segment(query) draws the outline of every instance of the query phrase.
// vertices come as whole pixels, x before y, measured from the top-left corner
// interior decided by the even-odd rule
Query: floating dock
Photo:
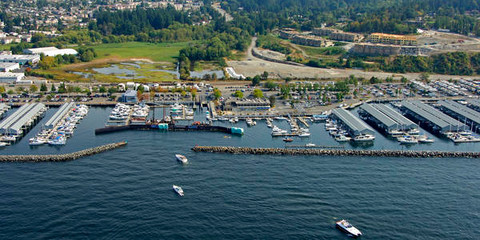
[[[42,103],[32,103],[30,104],[26,104],[21,107],[6,119],[0,123],[0,134],[7,135],[13,135],[20,136],[24,134],[30,127],[34,125],[39,118],[43,117],[45,112],[48,108]]]
[[[148,124],[136,125],[113,126],[109,126],[104,128],[95,129],[95,133],[96,135],[115,132],[130,130],[152,130],[183,131],[203,131],[216,132],[220,132],[237,135],[243,135],[244,131],[242,128],[232,127],[214,126],[207,124],[178,125],[172,123],[168,124],[164,123],[146,123]]]
[[[437,131],[443,134],[447,132],[455,132],[460,131],[465,129],[465,125],[458,121],[443,113],[439,110],[435,108],[420,101],[402,101],[402,110],[408,115],[415,119],[424,123],[430,127],[435,131]]]
[[[69,102],[71,103],[64,103],[50,119],[46,122],[45,127],[45,128],[50,129],[54,128],[70,111],[70,110],[74,108],[75,104],[74,102]]]
[[[332,110],[332,116],[341,122],[342,122],[344,126],[345,126],[352,136],[364,135],[365,134],[375,135],[375,131],[368,125],[363,121],[354,115],[349,111],[342,108],[337,108]]]
[[[407,131],[411,129],[419,129],[418,125],[414,123],[410,120],[399,113],[392,108],[385,104],[362,104],[360,108],[359,114],[366,119],[372,122],[389,134],[393,130],[400,130]]]
[[[471,123],[472,129],[474,125],[477,131],[480,126],[480,112],[478,112],[466,106],[451,100],[446,100],[442,101],[439,101],[438,104],[440,104],[440,109],[447,114],[453,117],[458,118],[463,122],[466,122],[469,126]]]

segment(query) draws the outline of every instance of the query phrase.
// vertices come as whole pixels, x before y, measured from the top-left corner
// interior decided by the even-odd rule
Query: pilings
[[[127,145],[126,141],[122,142],[114,143],[100,146],[79,151],[71,153],[64,154],[48,155],[0,155],[0,162],[62,162],[74,160],[83,157],[98,154],[107,151],[111,150]]]
[[[421,158],[480,158],[480,152],[458,152],[436,151],[415,151],[393,150],[359,150],[337,149],[295,149],[273,148],[259,148],[239,147],[217,146],[196,146],[191,149],[196,152],[224,153],[233,154],[242,154],[265,155],[304,155],[327,156],[357,156],[380,157],[398,157]]]

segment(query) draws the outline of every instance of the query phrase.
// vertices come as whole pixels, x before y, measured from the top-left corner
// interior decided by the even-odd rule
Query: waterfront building
[[[375,131],[363,121],[354,115],[349,111],[342,108],[337,108],[332,110],[332,117],[337,120],[340,121],[347,130],[352,136],[367,135],[375,135]]]
[[[137,91],[129,89],[124,93],[122,95],[119,100],[121,102],[132,103],[136,103],[138,101],[137,96]]]
[[[402,101],[401,106],[402,104],[401,110],[402,109],[404,113],[418,121],[419,121],[436,131],[440,133],[444,134],[448,132],[455,132],[460,131],[465,129],[465,125],[431,106],[420,101],[416,100],[414,101]]]

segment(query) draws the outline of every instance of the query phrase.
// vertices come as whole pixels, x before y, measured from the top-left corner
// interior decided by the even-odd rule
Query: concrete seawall
[[[422,158],[480,158],[480,152],[457,152],[435,151],[414,151],[392,150],[357,150],[335,149],[295,149],[273,148],[260,148],[238,147],[216,146],[196,146],[191,149],[196,152],[224,153],[233,154],[243,154],[266,155],[304,155],[327,156],[358,156],[381,157],[399,157]]]
[[[0,162],[62,162],[74,160],[83,157],[93,155],[100,153],[118,148],[127,145],[126,141],[122,142],[114,143],[100,146],[79,151],[71,153],[64,154],[48,155],[0,155]]]

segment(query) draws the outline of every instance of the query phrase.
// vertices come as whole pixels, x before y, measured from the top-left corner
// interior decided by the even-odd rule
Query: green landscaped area
[[[179,51],[184,47],[188,46],[189,42],[171,43],[158,43],[128,42],[126,43],[112,43],[93,46],[97,54],[97,58],[90,62],[71,64],[44,70],[37,69],[35,72],[45,75],[53,75],[55,80],[64,81],[83,82],[87,81],[112,82],[123,82],[132,81],[132,79],[118,78],[118,76],[123,77],[133,77],[120,74],[115,75],[111,74],[101,74],[94,71],[93,68],[98,68],[107,67],[113,64],[117,64],[120,68],[132,70],[136,71],[135,82],[150,82],[171,81],[175,80],[175,75],[157,70],[174,70]],[[136,62],[140,68],[119,64],[127,62]],[[79,75],[71,72],[77,72],[90,74],[89,79]]]
[[[128,42],[126,43],[115,43],[101,44],[93,47],[95,50],[99,58],[111,57],[114,56],[122,58],[147,58],[153,61],[172,62],[176,62],[176,58],[180,50],[185,47],[189,44],[189,42],[169,43],[155,43],[133,42]]]

